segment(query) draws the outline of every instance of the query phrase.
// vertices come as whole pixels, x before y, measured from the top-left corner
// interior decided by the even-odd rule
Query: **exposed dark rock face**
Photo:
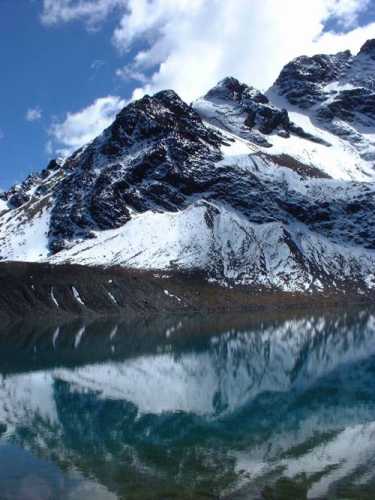
[[[10,194],[8,201],[11,207],[16,208],[17,208],[28,202],[31,198],[21,190],[15,190],[14,192]]]
[[[369,39],[371,40],[366,41],[364,45],[362,47],[359,54],[369,56],[371,59],[375,60],[375,39]]]
[[[224,142],[220,134],[206,128],[198,114],[172,91],[163,91],[152,97],[146,96],[139,101],[132,103],[119,113],[113,125],[81,153],[68,160],[64,167],[72,172],[61,184],[56,194],[56,203],[52,213],[50,234],[52,251],[56,252],[68,246],[72,240],[90,237],[91,229],[107,229],[120,227],[129,220],[131,211],[142,212],[150,209],[175,210],[185,205],[191,194],[205,190],[210,179],[207,174],[221,157],[220,145]]]
[[[319,143],[325,143],[319,138],[313,136],[291,122],[288,112],[284,109],[279,109],[272,104],[266,96],[256,89],[240,82],[232,77],[223,80],[206,94],[203,100],[198,100],[194,105],[203,117],[208,121],[223,127],[262,146],[271,147],[265,136],[275,133],[287,139],[291,134]],[[235,114],[237,119],[231,120],[230,114]],[[206,103],[211,103],[208,111]],[[230,107],[228,115],[226,109],[229,105]]]
[[[329,84],[340,79],[345,69],[349,67],[349,63],[352,58],[350,51],[346,51],[335,55],[317,55],[312,57],[302,56],[287,64],[283,69],[276,82],[281,94],[287,97],[289,102],[304,109],[308,109],[315,104],[321,103],[326,99],[322,91],[322,86]]]
[[[9,203],[9,208],[18,208],[30,201],[31,197],[36,198],[43,196],[46,193],[50,178],[61,168],[63,161],[59,159],[54,159],[49,162],[46,168],[37,173],[30,174],[23,182],[12,187],[7,191],[0,193],[0,198]]]
[[[112,165],[100,150],[107,148],[111,141],[101,142],[98,150],[96,141],[86,150],[74,172],[62,182],[57,191],[57,201],[52,212],[50,235],[52,252],[57,252],[69,246],[76,239],[90,238],[92,229],[110,229],[120,227],[130,220],[132,212],[141,213],[148,210],[175,211],[185,208],[193,202],[198,194],[201,199],[227,204],[245,216],[249,222],[260,224],[279,222],[288,224],[297,221],[307,225],[315,231],[335,241],[338,236],[341,241],[353,242],[375,249],[375,229],[371,222],[375,207],[374,192],[362,183],[348,183],[345,188],[347,195],[343,196],[342,190],[331,189],[330,198],[316,197],[314,184],[303,193],[291,191],[280,178],[266,178],[247,169],[241,173],[225,162],[216,163],[221,157],[219,146],[222,140],[218,135],[213,135],[198,122],[199,127],[203,127],[202,134],[195,136],[207,142],[184,140],[175,137],[147,140],[147,146],[136,150],[136,155],[130,154],[130,162],[125,151],[123,156],[118,155]],[[292,164],[284,157],[261,156],[254,154],[253,159],[255,167],[265,165],[286,167],[298,172],[302,178],[328,178],[310,167]],[[353,198],[361,202],[361,209],[354,213],[346,207],[352,205]],[[98,176],[95,162],[105,164]],[[119,134],[116,141],[120,148],[121,142]],[[128,141],[128,133],[123,140]]]
[[[369,161],[375,161],[375,151],[374,144],[368,139],[363,137],[363,132],[371,132],[375,124],[375,40],[368,40],[355,57],[348,50],[334,55],[318,55],[311,57],[301,56],[285,66],[275,84],[274,89],[287,99],[290,104],[309,112],[311,117],[321,126],[327,129],[356,146],[362,157]]]

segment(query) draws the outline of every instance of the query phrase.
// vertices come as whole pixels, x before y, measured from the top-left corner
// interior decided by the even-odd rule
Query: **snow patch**
[[[179,302],[181,302],[181,298],[173,294],[167,290],[165,288],[164,293],[164,294],[171,298],[172,298],[178,301]]]
[[[48,236],[51,213],[51,207],[46,207],[37,212],[32,218],[28,218],[20,209],[7,212],[0,218],[0,259],[15,261],[28,261],[30,262],[43,260],[48,257],[49,253],[48,244]]]
[[[83,326],[77,333],[75,337],[74,344],[74,348],[76,349],[78,348],[84,334],[86,330],[85,326],[84,328]]]
[[[56,343],[58,338],[60,334],[60,328],[58,327],[55,331],[53,335],[52,340],[53,348],[57,347],[56,346]]]
[[[50,295],[53,302],[57,308],[59,308],[59,304],[54,294],[54,289],[55,288],[51,287]]]
[[[119,305],[117,300],[111,292],[107,291],[107,293],[112,302],[116,305]]]
[[[77,289],[73,286],[72,285],[72,290],[74,297],[81,305],[85,306],[85,305]]]

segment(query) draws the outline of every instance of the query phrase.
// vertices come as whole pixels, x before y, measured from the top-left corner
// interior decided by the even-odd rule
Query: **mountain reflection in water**
[[[316,313],[264,320],[241,316],[188,317],[153,319],[131,322],[102,321],[90,323],[16,325],[0,331],[0,499],[69,499],[73,500],[223,498],[238,499],[375,498],[375,315],[367,309]]]

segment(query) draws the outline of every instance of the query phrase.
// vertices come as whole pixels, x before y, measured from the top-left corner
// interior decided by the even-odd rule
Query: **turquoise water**
[[[0,330],[0,499],[34,500],[181,499],[375,499],[375,317],[370,310],[314,312],[268,319],[245,316],[184,317],[134,321],[57,324],[21,324]]]

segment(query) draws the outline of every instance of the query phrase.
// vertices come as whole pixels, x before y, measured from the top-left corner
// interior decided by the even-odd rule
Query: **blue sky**
[[[0,54],[2,65],[0,89],[0,188],[7,189],[11,184],[21,181],[28,173],[42,169],[51,158],[62,152],[66,154],[93,137],[112,120],[114,115],[129,99],[164,88],[174,88],[188,101],[206,91],[222,77],[232,75],[261,88],[269,86],[283,65],[292,58],[303,53],[330,52],[346,48],[357,50],[366,38],[375,37],[375,4],[369,0],[316,0],[306,3],[299,0],[270,1],[252,0],[251,8],[248,0],[96,0],[0,0]]]
[[[0,127],[3,137],[0,142],[0,186],[4,188],[21,180],[32,170],[39,170],[45,166],[50,155],[46,151],[49,127],[54,120],[61,120],[67,111],[80,109],[101,96],[112,94],[129,96],[131,92],[130,82],[121,81],[115,74],[115,69],[123,59],[113,47],[110,40],[110,30],[114,21],[108,20],[99,32],[91,32],[83,29],[78,23],[49,27],[43,26],[39,20],[40,10],[40,3],[27,0],[0,0],[0,58],[2,62],[0,104]],[[27,110],[39,107],[42,113],[41,119],[30,122],[25,119]]]

